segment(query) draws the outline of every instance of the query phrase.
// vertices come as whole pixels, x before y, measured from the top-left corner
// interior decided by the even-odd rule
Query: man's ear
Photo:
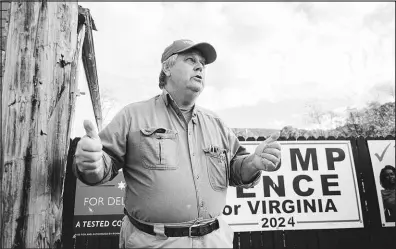
[[[170,68],[168,65],[164,64],[163,65],[162,70],[167,77],[169,77],[171,75]]]

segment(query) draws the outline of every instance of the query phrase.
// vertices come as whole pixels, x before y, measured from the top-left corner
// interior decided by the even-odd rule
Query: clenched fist
[[[75,162],[77,165],[79,171],[86,175],[99,175],[103,172],[102,151],[102,144],[97,132],[96,132],[93,124],[89,120],[84,120],[84,127],[87,134],[78,142],[75,154]]]
[[[268,139],[264,141],[259,145],[257,147],[254,154],[253,164],[255,168],[259,170],[272,171],[274,171],[279,163],[281,158],[281,147],[277,140],[279,138],[280,134],[279,132],[272,134]]]

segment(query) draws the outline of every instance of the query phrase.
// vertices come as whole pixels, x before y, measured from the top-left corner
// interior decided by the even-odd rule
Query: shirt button
[[[204,205],[203,201],[201,201],[201,207],[205,206]]]
[[[198,176],[197,174],[196,179],[199,179],[199,175]]]
[[[192,156],[195,156],[195,153],[192,153]]]

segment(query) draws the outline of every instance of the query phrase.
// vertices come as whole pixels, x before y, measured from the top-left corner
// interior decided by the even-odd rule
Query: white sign
[[[225,218],[234,231],[296,230],[305,229],[322,229],[359,228],[364,226],[363,222],[359,192],[350,141],[280,141],[282,149],[281,164],[277,171],[271,172],[262,172],[261,180],[253,189],[229,188],[227,196],[227,204],[223,212]],[[252,153],[260,142],[242,142],[243,146]]]
[[[395,200],[395,140],[369,140],[367,141],[371,159],[373,172],[375,180],[378,199],[382,224],[386,227],[390,226],[395,227],[395,212],[396,207]],[[380,176],[382,171],[382,177]]]

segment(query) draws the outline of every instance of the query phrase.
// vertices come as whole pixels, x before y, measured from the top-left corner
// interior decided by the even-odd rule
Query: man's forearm
[[[245,183],[251,182],[255,176],[256,176],[259,171],[253,164],[254,154],[251,154],[245,158],[242,163],[241,172],[242,181]]]

